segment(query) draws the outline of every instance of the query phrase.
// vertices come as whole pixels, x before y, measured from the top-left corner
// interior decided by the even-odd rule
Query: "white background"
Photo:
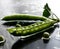
[[[50,7],[55,14],[60,18],[60,0],[50,0],[46,1],[48,2]]]
[[[17,8],[19,8],[19,4],[20,6],[19,2],[21,2],[25,3],[31,1],[32,3],[36,3],[36,5],[38,8],[40,4],[43,5],[45,5],[47,2],[49,5],[49,6],[54,13],[60,18],[60,0],[0,0],[0,15],[2,16],[9,14],[11,14],[15,12],[14,10],[14,8],[15,10],[14,5],[18,6]],[[16,5],[16,4],[17,4],[18,5]],[[37,11],[38,11],[38,10],[37,9]],[[33,10],[33,12],[34,12],[34,11]],[[1,15],[1,14],[2,14],[3,15]]]

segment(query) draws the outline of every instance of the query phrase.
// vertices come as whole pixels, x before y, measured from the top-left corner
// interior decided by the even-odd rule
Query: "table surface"
[[[3,35],[5,37],[6,41],[5,44],[3,46],[0,46],[0,49],[60,49],[60,41],[59,40],[55,39],[56,33],[58,32],[58,28],[57,27],[53,31],[51,35],[51,37],[49,41],[46,45],[43,41],[39,36],[38,37],[36,36],[32,38],[29,38],[29,39],[25,39],[25,42],[24,39],[21,39],[19,37],[14,36],[8,33],[8,31],[6,29],[12,26],[6,26],[6,25],[3,25],[3,23],[5,23],[5,21],[1,21],[1,19],[0,19],[0,35]],[[45,1],[43,1],[41,0],[41,2],[39,2],[39,0],[38,1],[34,0],[32,1],[32,0],[27,0],[26,2],[25,0],[19,0],[19,1],[18,0],[17,1],[16,0],[14,1],[14,0],[7,0],[7,2],[5,0],[3,1],[1,0],[1,2],[0,2],[0,8],[1,10],[0,11],[1,13],[0,13],[1,16],[0,16],[0,18],[3,18],[5,15],[15,14],[15,13],[25,13],[25,14],[28,13],[28,14],[41,15],[42,13],[41,12],[42,11],[43,4],[41,3],[42,1],[45,4]],[[53,9],[49,2],[49,6],[52,8],[52,11],[55,11]],[[59,15],[58,13],[57,15]],[[36,39],[35,37],[37,37]],[[35,2],[33,3],[33,2]],[[18,5],[20,5],[18,6]],[[23,43],[25,43],[23,44]],[[22,45],[24,45],[22,46]],[[37,2],[37,3],[36,3]],[[39,3],[39,4],[38,4]],[[55,4],[54,5],[55,5]],[[38,5],[38,6],[37,5]],[[36,8],[37,7],[37,8]],[[39,8],[40,8],[40,9]],[[33,38],[34,38],[34,39]],[[22,48],[21,48],[22,47]]]
[[[0,46],[0,49],[51,49],[60,48],[60,44],[59,46],[60,42],[60,41],[55,38],[56,34],[58,31],[58,27],[49,29],[51,32],[51,36],[50,34],[51,37],[48,43],[44,43],[40,36],[42,35],[39,35],[39,34],[25,39],[22,39],[19,37],[14,36],[8,33],[8,31],[6,29],[12,26],[7,26],[2,24],[6,22],[0,21],[0,25],[1,23],[0,28],[0,35],[3,35],[5,37],[6,41],[3,46]],[[48,32],[49,32],[49,31],[48,30]]]

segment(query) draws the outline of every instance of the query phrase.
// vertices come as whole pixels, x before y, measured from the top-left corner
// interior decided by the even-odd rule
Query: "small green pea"
[[[34,31],[34,29],[29,30],[32,31]]]
[[[23,33],[25,34],[27,31],[24,30]]]

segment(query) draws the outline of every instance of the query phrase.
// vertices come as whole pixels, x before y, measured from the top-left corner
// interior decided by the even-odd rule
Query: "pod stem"
[[[51,11],[50,11],[46,8],[49,12],[50,13],[52,14],[52,19],[54,19],[53,15],[58,19],[55,19],[59,21],[58,22],[60,21],[57,15]]]

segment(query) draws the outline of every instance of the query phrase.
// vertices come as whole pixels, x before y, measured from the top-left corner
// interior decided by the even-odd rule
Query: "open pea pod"
[[[39,22],[37,22],[33,24],[26,26],[22,27],[18,27],[12,28],[7,29],[10,34],[13,34],[19,36],[24,36],[34,34],[40,31],[46,30],[48,28],[52,26],[59,21],[49,20],[51,21],[46,20],[45,21]]]

